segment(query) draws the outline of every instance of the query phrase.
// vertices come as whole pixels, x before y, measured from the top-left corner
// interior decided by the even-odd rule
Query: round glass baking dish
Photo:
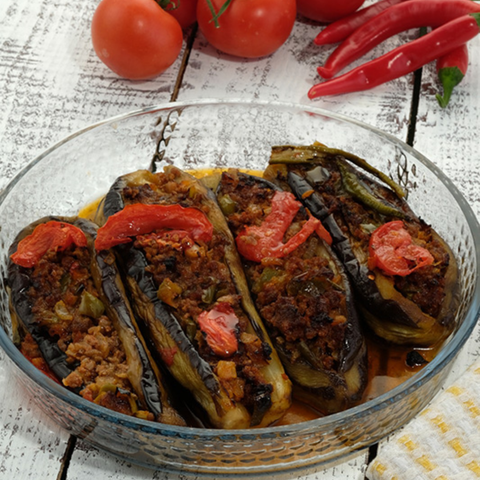
[[[202,101],[197,103],[178,103],[155,106],[107,120],[75,133],[47,151],[16,176],[0,196],[0,270],[2,279],[6,278],[7,251],[16,234],[23,226],[45,215],[75,215],[82,208],[101,197],[118,176],[142,168],[158,168],[170,163],[185,169],[235,167],[256,170],[266,167],[272,144],[308,144],[316,141],[354,153],[390,175],[408,191],[408,200],[416,213],[430,223],[451,246],[460,268],[462,295],[455,331],[445,343],[434,360],[406,382],[375,399],[344,412],[294,425],[247,430],[216,430],[169,426],[131,418],[99,407],[66,390],[35,369],[20,353],[11,340],[11,323],[5,279],[0,294],[1,326],[0,343],[12,365],[11,370],[41,408],[68,431],[107,451],[140,465],[202,476],[261,476],[275,474],[299,475],[304,469],[342,459],[360,449],[377,442],[407,422],[426,406],[443,384],[451,364],[474,328],[479,312],[479,248],[480,228],[472,210],[455,187],[434,164],[406,144],[387,134],[361,123],[317,108],[279,103]]]

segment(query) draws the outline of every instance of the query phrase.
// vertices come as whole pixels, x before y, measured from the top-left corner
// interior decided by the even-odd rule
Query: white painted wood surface
[[[43,151],[74,131],[105,118],[146,106],[171,101],[181,64],[181,58],[166,72],[156,79],[144,82],[131,82],[120,79],[100,63],[93,52],[90,41],[90,20],[98,1],[0,0],[0,188],[4,187],[19,170]],[[270,57],[257,60],[241,60],[221,54],[207,44],[201,33],[197,34],[178,95],[178,100],[194,100],[200,98],[232,98],[272,100],[311,104],[306,95],[309,88],[317,81],[316,67],[325,60],[331,48],[313,46],[312,42],[321,27],[303,19],[298,19],[291,36],[283,47]],[[451,106],[445,111],[439,109],[432,95],[436,81],[433,69],[425,69],[414,146],[438,164],[452,179],[480,215],[480,196],[476,193],[480,170],[480,154],[477,147],[477,128],[480,111],[480,61],[472,54],[470,70],[465,80],[454,95]],[[67,450],[68,435],[42,414],[13,380],[2,351],[0,353],[0,479],[56,479],[62,472],[62,462]],[[413,87],[413,74],[367,92],[316,100],[314,104],[352,117],[382,129],[403,140],[407,138]],[[116,480],[127,478],[144,479],[183,480],[184,476],[140,468],[116,458],[78,440],[64,477],[69,480],[79,480],[91,477]],[[297,478],[303,480],[359,480],[364,478],[367,456],[365,451],[349,461],[326,470],[311,471]],[[476,357],[480,334],[477,330],[456,364],[452,377],[462,372]],[[395,39],[376,49],[371,55],[378,55],[400,41]],[[411,39],[415,32],[402,35],[401,40]],[[478,52],[480,43],[475,39],[472,51]]]
[[[61,466],[61,461],[67,446],[69,435],[44,414],[19,384],[14,380],[10,366],[6,363],[4,352],[0,350],[0,420],[1,424],[0,433],[0,478],[5,479],[17,478],[35,480],[39,478],[39,472],[42,472],[42,478],[56,478]]]

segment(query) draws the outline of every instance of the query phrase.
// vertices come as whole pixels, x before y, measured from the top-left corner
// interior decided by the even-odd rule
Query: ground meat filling
[[[426,248],[434,258],[433,264],[422,268],[404,277],[400,276],[393,276],[396,289],[419,306],[423,312],[435,318],[439,315],[445,293],[446,273],[450,259],[448,254],[443,247],[434,237],[430,226],[420,221],[406,221],[404,223],[415,244]],[[332,169],[330,178],[323,184],[320,192],[327,207],[333,214],[339,226],[364,252],[368,252],[368,245],[372,231],[377,227],[383,224],[398,219],[393,217],[387,217],[376,212],[347,195],[341,195],[342,190],[340,173]],[[381,196],[393,204],[402,205],[391,190],[374,184],[363,175],[358,175],[373,191],[378,190]]]
[[[260,369],[268,364],[271,351],[269,345],[261,341],[258,336],[247,332],[248,320],[241,305],[241,298],[232,280],[230,271],[225,260],[226,239],[214,230],[212,240],[207,244],[201,242],[195,243],[185,232],[159,231],[135,237],[135,247],[143,250],[148,264],[147,270],[152,276],[158,289],[157,296],[166,304],[172,308],[184,331],[203,359],[211,365],[224,389],[233,401],[240,402],[250,411],[254,410],[256,398],[269,398],[273,388],[264,378]],[[207,213],[207,207],[202,203],[200,194],[195,189],[195,184],[188,182],[176,182],[174,174],[159,173],[155,175],[155,183],[125,187],[122,193],[126,204],[142,202],[149,204],[167,204],[177,203],[185,207],[195,207]],[[200,326],[198,319],[200,315],[213,311],[226,305],[230,306],[238,322],[230,333],[234,344],[230,354],[220,355],[213,349],[209,336]]]
[[[258,310],[267,325],[274,343],[286,353],[292,363],[306,360],[312,362],[313,357],[325,370],[336,370],[344,343],[346,323],[346,298],[341,286],[343,279],[333,272],[327,259],[317,254],[321,240],[313,233],[304,243],[284,258],[266,258],[260,263],[244,261],[245,269]],[[274,191],[266,184],[246,176],[238,176],[234,170],[223,174],[219,199],[220,203],[228,204],[231,211],[227,216],[230,228],[236,237],[246,225],[260,225],[269,211]],[[307,217],[304,211],[300,210],[286,234],[285,241],[300,230]]]
[[[65,378],[61,379],[63,385],[77,391],[84,398],[121,413],[138,416],[153,420],[153,414],[137,409],[136,396],[127,377],[128,367],[125,352],[117,333],[109,318],[102,313],[104,309],[92,280],[90,272],[91,255],[88,249],[73,246],[62,252],[49,251],[31,270],[31,286],[28,290],[35,322],[46,332],[65,354],[67,363],[71,365],[73,371]],[[22,344],[22,352],[44,371],[48,370],[42,362],[40,353],[31,336],[27,335]]]

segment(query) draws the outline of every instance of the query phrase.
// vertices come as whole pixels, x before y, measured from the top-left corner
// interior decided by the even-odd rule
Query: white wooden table
[[[258,60],[243,60],[223,55],[208,45],[203,36],[193,28],[185,34],[183,54],[172,67],[157,79],[146,82],[125,81],[108,71],[93,53],[90,37],[90,21],[98,0],[73,1],[69,0],[0,0],[0,190],[23,167],[43,151],[69,134],[99,120],[146,106],[178,100],[186,101],[202,98],[223,98],[272,100],[308,104],[307,91],[317,80],[316,67],[324,61],[331,50],[325,47],[316,47],[311,43],[322,27],[299,17],[287,43],[272,56]],[[480,152],[478,146],[478,131],[480,112],[480,37],[471,42],[471,61],[467,77],[456,90],[447,111],[440,109],[433,95],[438,87],[433,65],[426,67],[417,78],[417,89],[414,88],[414,75],[402,78],[371,91],[316,100],[315,105],[350,116],[384,130],[409,143],[437,164],[453,181],[470,203],[476,214],[480,216],[480,196],[477,191],[480,178]],[[0,479],[58,479],[79,480],[87,478],[116,479],[180,479],[186,477],[139,468],[96,449],[83,441],[72,438],[39,410],[13,380],[0,350]],[[363,480],[370,452],[366,451],[348,461],[325,470],[320,468],[299,477],[303,480],[326,479]],[[450,380],[462,373],[478,355],[479,330],[477,329],[455,365]],[[377,55],[396,45],[397,38],[376,49],[371,55]],[[407,32],[401,39],[413,38],[418,32]]]

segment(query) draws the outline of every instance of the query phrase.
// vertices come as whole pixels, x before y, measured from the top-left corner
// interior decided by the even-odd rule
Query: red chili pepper
[[[17,247],[17,251],[10,257],[14,263],[26,268],[34,267],[43,256],[48,252],[53,250],[62,251],[66,249],[73,244],[82,247],[87,246],[87,240],[83,231],[73,225],[57,221],[49,221],[38,225],[31,234],[20,241]]]
[[[283,243],[283,239],[284,235],[297,213],[302,204],[296,200],[292,193],[281,191],[276,191],[273,197],[271,207],[271,211],[265,218],[260,226],[248,226],[237,236],[236,242],[239,253],[248,260],[259,262],[266,257],[280,258],[286,256],[300,246],[314,231],[329,244],[331,244],[331,238],[329,234],[323,227],[320,221],[314,217],[310,217],[306,223],[302,226],[301,230],[285,243]]]
[[[207,242],[213,237],[213,226],[203,212],[194,208],[186,208],[179,205],[149,205],[140,203],[128,205],[120,211],[109,217],[106,223],[98,230],[95,242],[95,247],[98,251],[108,249],[114,246],[132,241],[131,237],[152,232],[156,230],[166,228],[186,231],[193,240]]]
[[[467,71],[468,67],[469,58],[467,45],[465,44],[458,47],[437,60],[437,71],[439,79],[443,87],[443,97],[439,94],[435,94],[441,108],[445,108],[448,104],[453,90],[463,79]]]
[[[350,35],[358,28],[369,20],[388,8],[407,0],[382,0],[368,7],[361,9],[354,13],[332,23],[322,30],[317,36],[313,42],[317,45],[324,45],[336,43],[346,39]]]
[[[201,312],[197,319],[201,331],[205,334],[207,343],[214,353],[222,358],[229,357],[236,353],[238,349],[238,342],[236,332],[236,328],[239,321],[231,305],[222,301],[214,306],[212,310]]]
[[[332,238],[330,234],[325,228],[321,222],[322,221],[318,220],[318,224],[316,224],[315,229],[315,231],[319,237],[325,241],[328,245],[332,245]]]
[[[373,270],[376,267],[389,275],[407,276],[414,271],[424,266],[431,265],[434,259],[428,250],[412,242],[412,238],[404,226],[403,221],[392,221],[381,226],[372,233],[369,244],[369,268]]]
[[[372,61],[366,63],[336,78],[313,86],[308,93],[309,98],[313,99],[322,96],[340,94],[370,89],[384,83],[412,72],[426,64],[444,55],[473,38],[479,33],[480,14],[474,13],[456,19],[407,44],[403,45]]]
[[[480,12],[480,6],[471,0],[411,0],[393,6],[384,11],[361,26],[340,45],[334,51],[327,60],[324,66],[317,68],[318,74],[324,78],[331,78],[355,60],[359,58],[390,37],[401,32],[414,28],[427,27],[438,27],[467,14]]]

